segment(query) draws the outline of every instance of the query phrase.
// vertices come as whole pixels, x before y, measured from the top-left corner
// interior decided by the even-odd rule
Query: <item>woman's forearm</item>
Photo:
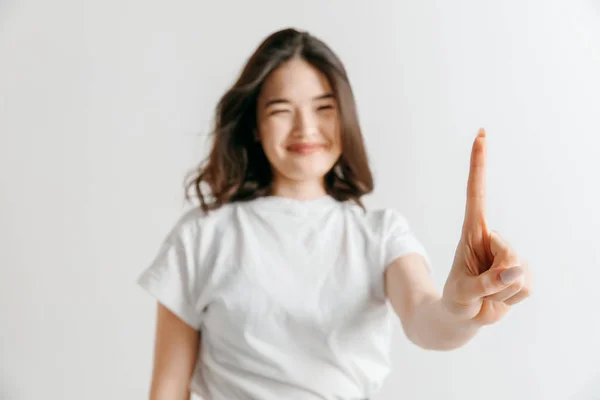
[[[197,330],[189,326],[166,307],[159,303],[158,308],[154,357],[154,362],[150,394],[150,400],[190,400],[189,384],[194,371],[199,349],[201,345],[201,335]]]
[[[432,295],[422,300],[419,304],[415,306],[409,320],[405,324],[404,329],[409,339],[418,346],[426,349],[437,350],[451,350],[460,347],[468,342],[476,334],[480,327],[475,323],[470,320],[460,320],[446,309],[443,305],[441,295],[437,296]]]

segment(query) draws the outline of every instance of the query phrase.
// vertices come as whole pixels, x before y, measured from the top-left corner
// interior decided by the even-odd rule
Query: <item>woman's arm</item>
[[[158,303],[153,369],[150,396],[150,400],[186,400],[190,399],[189,385],[194,369],[200,344],[200,333],[185,323],[160,303]]]
[[[451,350],[466,344],[478,331],[479,326],[470,320],[460,319],[446,309],[442,303],[442,296],[435,288],[431,280],[423,257],[418,254],[409,254],[398,258],[387,267],[385,275],[385,284],[386,294],[393,308],[400,319],[404,332],[411,341],[420,347],[433,350]]]
[[[489,325],[497,322],[505,316],[513,305],[520,303],[531,295],[531,272],[527,264],[517,253],[511,245],[496,232],[489,229],[485,215],[486,169],[486,133],[481,128],[472,147],[469,177],[467,184],[467,202],[460,240],[457,246],[452,266],[444,287],[443,296],[435,290],[429,278],[426,263],[421,255],[412,254],[399,257],[388,265],[385,274],[385,287],[387,296],[401,320],[407,336],[419,346],[431,349],[447,350],[459,347],[469,341],[481,326]],[[404,223],[404,228],[396,229],[394,241],[411,243],[408,226]],[[394,253],[399,249],[392,246]]]

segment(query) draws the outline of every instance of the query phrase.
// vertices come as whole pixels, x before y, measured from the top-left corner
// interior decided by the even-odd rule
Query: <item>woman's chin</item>
[[[304,168],[298,168],[292,171],[286,171],[285,176],[292,180],[297,181],[301,181],[305,182],[310,181],[321,181],[330,169],[309,167]]]

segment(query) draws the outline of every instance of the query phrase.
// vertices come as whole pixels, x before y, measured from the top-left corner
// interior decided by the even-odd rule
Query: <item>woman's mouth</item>
[[[324,148],[324,144],[318,143],[298,143],[296,144],[288,145],[287,150],[294,153],[302,154],[306,154],[314,152],[320,150]]]

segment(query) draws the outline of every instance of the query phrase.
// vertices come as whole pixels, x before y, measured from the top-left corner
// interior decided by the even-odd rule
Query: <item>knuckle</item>
[[[522,266],[519,262],[518,258],[513,255],[509,253],[508,253],[499,260],[498,266],[500,267],[507,268],[518,267],[516,266],[522,267]]]
[[[510,266],[513,266],[522,265],[519,256],[514,251],[510,249],[506,249],[504,253],[504,257],[503,257]]]

